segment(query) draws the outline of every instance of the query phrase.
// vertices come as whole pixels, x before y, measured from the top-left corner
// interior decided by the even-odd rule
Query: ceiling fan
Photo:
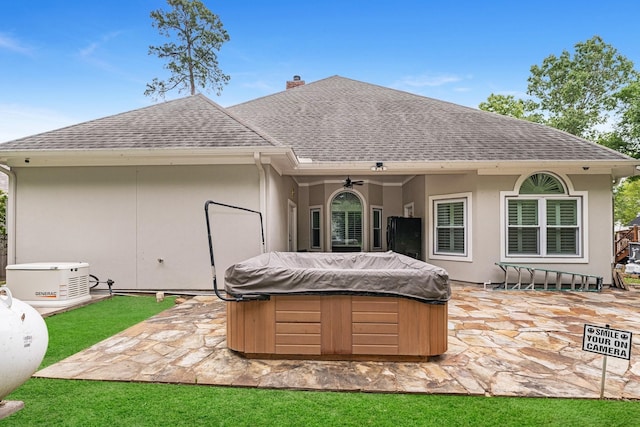
[[[360,180],[351,180],[349,176],[348,175],[344,182],[343,187],[346,188],[353,188],[354,185],[363,185],[364,181]]]

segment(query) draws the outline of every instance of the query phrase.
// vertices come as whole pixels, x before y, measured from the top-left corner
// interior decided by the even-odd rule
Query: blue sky
[[[299,74],[307,83],[337,75],[474,107],[493,93],[510,94],[524,98],[530,67],[550,55],[572,50],[575,44],[598,34],[640,68],[640,27],[637,23],[640,7],[638,0],[599,0],[512,1],[348,0],[297,1],[281,0],[204,0],[205,4],[220,17],[231,37],[219,54],[220,67],[232,78],[219,98],[213,91],[205,94],[224,107],[284,90],[286,81]],[[150,105],[155,102],[143,95],[147,81],[167,76],[161,60],[147,54],[149,45],[158,45],[165,41],[151,25],[150,11],[167,7],[165,0],[37,0],[4,2],[0,10],[0,142]],[[185,95],[176,92],[169,95],[167,100]]]

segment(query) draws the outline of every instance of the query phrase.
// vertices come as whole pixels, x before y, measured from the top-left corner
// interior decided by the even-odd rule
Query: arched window
[[[331,227],[332,251],[337,252],[342,252],[361,251],[363,246],[362,237],[362,218],[363,209],[361,199],[355,194],[349,191],[345,191],[337,194],[333,199],[331,203]]]
[[[518,196],[507,197],[507,257],[564,257],[579,256],[581,252],[581,213],[582,201],[580,197],[571,196],[561,179],[549,173],[535,173],[525,179],[518,190]]]
[[[564,186],[560,180],[554,176],[547,173],[537,173],[528,177],[520,186],[519,194],[565,194],[566,192]]]

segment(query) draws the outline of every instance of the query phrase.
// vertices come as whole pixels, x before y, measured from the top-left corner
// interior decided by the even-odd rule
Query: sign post
[[[627,331],[612,329],[608,324],[604,327],[588,324],[584,324],[583,345],[582,350],[604,355],[602,373],[600,398],[604,397],[607,356],[610,356],[630,360],[632,333]]]

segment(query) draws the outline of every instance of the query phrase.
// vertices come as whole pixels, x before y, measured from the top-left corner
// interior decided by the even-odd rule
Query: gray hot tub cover
[[[225,279],[225,292],[236,297],[251,295],[306,294],[359,294],[397,296],[415,299],[425,302],[442,303],[448,300],[451,294],[447,272],[442,268],[390,251],[382,253],[313,253],[269,252],[233,265],[226,270]]]

